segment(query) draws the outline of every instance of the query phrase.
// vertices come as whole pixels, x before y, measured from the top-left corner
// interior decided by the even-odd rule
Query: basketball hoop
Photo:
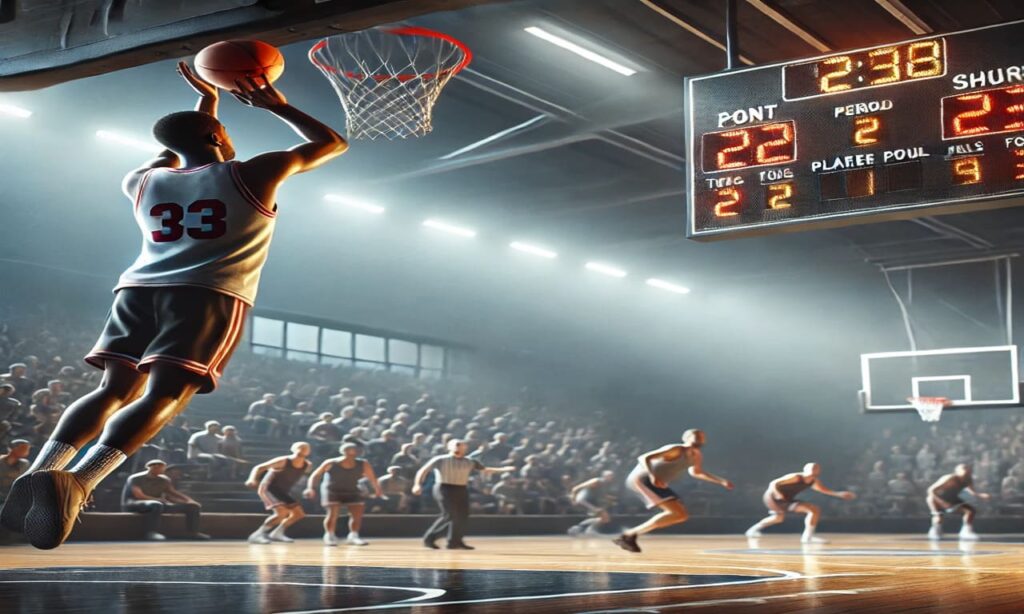
[[[908,397],[907,401],[912,404],[917,411],[924,422],[939,422],[943,409],[952,405],[952,401],[944,397]]]
[[[449,35],[419,27],[400,27],[396,28],[377,28],[332,36],[319,41],[310,49],[309,59],[330,81],[345,108],[348,138],[372,140],[381,137],[392,139],[423,136],[432,130],[432,110],[442,90],[451,78],[470,63],[473,55],[467,46]]]

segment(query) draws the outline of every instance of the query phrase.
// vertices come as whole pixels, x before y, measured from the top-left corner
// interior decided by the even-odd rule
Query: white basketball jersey
[[[275,210],[256,199],[239,178],[237,162],[222,162],[184,170],[162,168],[148,171],[140,182],[135,200],[135,218],[143,236],[141,253],[133,264],[123,273],[115,290],[127,287],[146,286],[201,286],[236,297],[250,305],[254,303],[261,271],[267,257],[275,225]]]

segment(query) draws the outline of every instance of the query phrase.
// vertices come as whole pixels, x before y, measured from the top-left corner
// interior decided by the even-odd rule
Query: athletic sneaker
[[[580,536],[583,532],[583,529],[578,525],[574,525],[567,530],[567,533],[569,536],[576,537]]]
[[[637,543],[637,536],[631,536],[624,533],[617,538],[613,540],[613,543],[617,545],[621,548],[630,552],[636,553],[640,553],[641,550]]]
[[[165,541],[166,537],[162,534],[156,531],[152,531],[145,534],[145,539],[148,541]]]
[[[762,533],[759,529],[752,527],[745,532],[745,536],[748,538],[758,538],[762,537]]]
[[[829,543],[828,540],[823,538],[812,535],[803,535],[801,538],[801,543],[808,544],[825,544]]]
[[[932,541],[940,541],[942,538],[942,534],[941,530],[937,527],[932,527],[928,533],[928,539]]]
[[[270,544],[271,541],[265,532],[261,529],[258,529],[248,537],[248,542],[254,544]]]
[[[959,539],[963,541],[976,541],[980,539],[978,535],[970,526],[964,526],[959,533]]]
[[[369,545],[367,541],[363,540],[357,532],[350,532],[347,537],[346,544],[360,546],[365,546]]]
[[[323,535],[323,541],[325,545],[333,547],[338,545],[338,540],[336,535],[332,532],[328,532]]]
[[[453,544],[448,544],[447,549],[452,550],[475,550],[475,547],[470,546],[464,543],[457,543]]]
[[[53,549],[62,544],[70,534],[79,515],[86,503],[89,494],[70,471],[49,470],[32,473],[31,480],[33,504],[25,517],[24,528],[26,536],[34,547],[41,549]]]
[[[283,526],[280,525],[277,527],[267,535],[268,539],[272,541],[287,543],[293,543],[294,539],[290,538],[285,535]]]
[[[0,525],[12,532],[24,533],[24,519],[32,505],[31,474],[26,474],[19,477],[13,482],[7,498],[0,510]]]

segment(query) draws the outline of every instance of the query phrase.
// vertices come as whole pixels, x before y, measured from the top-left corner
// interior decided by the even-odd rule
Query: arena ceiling
[[[682,77],[720,71],[724,66],[725,1],[666,0],[521,0],[500,2],[431,2],[429,7],[459,9],[425,14],[412,2],[366,3],[399,6],[407,22],[447,32],[473,48],[475,62],[449,85],[436,108],[434,133],[420,140],[357,143],[345,157],[308,181],[309,194],[341,193],[385,206],[394,223],[417,224],[425,217],[437,217],[477,229],[480,239],[503,245],[514,239],[543,244],[581,262],[595,258],[616,263],[628,270],[700,283],[715,278],[768,277],[873,261],[889,262],[1013,250],[1024,243],[1021,211],[1015,209],[699,245],[685,239]],[[1010,0],[986,0],[968,3],[945,0],[847,0],[840,2],[804,0],[739,0],[739,41],[741,54],[753,63],[768,63],[911,37],[920,32],[942,32],[1024,18],[1024,6]],[[144,136],[152,119],[187,100],[175,79],[169,60],[34,92],[8,95],[59,114],[76,113],[75,125],[103,125]],[[332,90],[305,59],[309,40],[284,47],[289,68],[280,84],[298,104],[340,126],[343,116]],[[526,34],[528,26],[542,27],[623,61],[638,71],[627,78]],[[248,111],[230,109],[226,120],[243,150],[280,143],[283,131],[267,131],[265,120]],[[119,108],[112,113],[111,96],[118,96]]]

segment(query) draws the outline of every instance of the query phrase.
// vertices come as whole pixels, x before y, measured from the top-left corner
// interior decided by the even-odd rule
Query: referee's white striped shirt
[[[465,457],[458,458],[450,454],[436,456],[429,461],[426,466],[435,472],[435,478],[438,483],[451,485],[466,486],[472,471],[485,468],[479,461]]]

